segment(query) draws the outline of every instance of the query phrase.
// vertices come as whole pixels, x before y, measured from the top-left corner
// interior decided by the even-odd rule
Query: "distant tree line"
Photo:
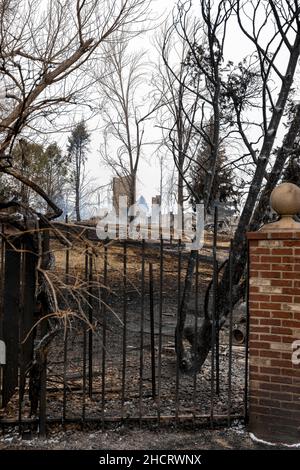
[[[68,143],[65,151],[59,146],[57,142],[53,142],[48,145],[33,143],[28,140],[22,139],[17,142],[12,151],[12,157],[14,161],[14,168],[23,176],[28,178],[43,189],[56,205],[68,211],[70,216],[77,221],[81,221],[81,211],[85,194],[84,187],[87,176],[85,166],[88,156],[90,137],[86,123],[82,120],[74,126],[68,138]],[[40,212],[47,212],[49,208],[47,203],[31,188],[20,181],[8,175],[0,174],[0,198],[5,199],[14,198],[21,201],[23,205],[29,206]]]

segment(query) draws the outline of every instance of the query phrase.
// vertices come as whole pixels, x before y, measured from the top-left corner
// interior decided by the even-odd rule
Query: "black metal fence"
[[[51,232],[50,248],[56,262],[44,273],[49,289],[56,289],[54,306],[47,313],[35,314],[39,307],[32,304],[33,292],[36,287],[35,270],[36,257],[22,239],[2,236],[1,249],[1,301],[0,334],[7,346],[7,362],[2,366],[1,381],[2,407],[0,414],[0,425],[17,424],[22,428],[39,424],[40,434],[45,433],[47,423],[94,422],[104,426],[111,422],[164,423],[206,423],[212,426],[221,421],[230,425],[235,418],[245,417],[247,412],[247,340],[236,345],[232,332],[237,319],[231,314],[222,329],[218,328],[217,296],[218,264],[229,256],[230,244],[226,236],[218,234],[215,220],[215,232],[207,235],[205,245],[198,253],[187,315],[187,324],[196,332],[202,321],[204,295],[208,282],[213,279],[212,303],[213,307],[211,351],[200,372],[181,373],[175,349],[175,330],[179,313],[189,253],[180,241],[114,241],[103,243],[77,232],[71,248],[62,245]],[[54,328],[56,332],[45,348],[42,361],[37,358],[34,351],[41,343],[42,338]],[[74,237],[72,225],[61,225],[67,239]],[[33,406],[33,391],[36,391],[38,405]],[[187,341],[186,348],[193,354],[192,346]],[[32,365],[37,366],[37,375],[32,374]],[[247,333],[247,314],[245,329]]]

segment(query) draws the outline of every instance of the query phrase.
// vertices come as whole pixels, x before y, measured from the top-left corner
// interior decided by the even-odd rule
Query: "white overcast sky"
[[[137,196],[143,195],[149,204],[151,197],[159,193],[159,164],[158,160],[153,153],[155,148],[145,146],[145,158],[141,161],[138,173],[137,192]],[[92,133],[92,138],[87,168],[90,174],[95,179],[96,184],[103,185],[110,183],[112,176],[112,172],[103,165],[100,158],[99,151],[99,147],[101,139],[101,116],[86,123]],[[249,42],[241,32],[233,21],[230,26],[227,47],[227,51],[225,48],[225,60],[229,59],[235,62],[242,60],[249,53]],[[165,20],[172,10],[176,3],[176,0],[154,0],[152,8],[157,18],[156,23],[160,24]],[[138,45],[143,50],[148,50],[152,61],[158,56],[152,44],[153,38],[155,31],[151,31],[138,38]],[[160,131],[150,126],[146,130],[148,133],[153,134],[154,138],[159,138]],[[195,14],[199,8],[197,0],[194,0]],[[65,135],[60,143],[65,145]],[[169,170],[173,167],[170,161]],[[165,173],[165,179],[169,176]],[[284,63],[285,58],[281,57]]]
[[[146,146],[144,149],[145,157],[141,160],[138,173],[137,190],[137,197],[143,195],[146,199],[148,203],[151,203],[151,197],[159,193],[159,181],[160,177],[159,164],[158,160],[154,154],[155,147]],[[94,119],[87,123],[90,130],[92,130],[92,138],[90,148],[90,153],[87,165],[88,171],[91,177],[96,179],[100,186],[110,183],[112,179],[112,171],[104,166],[99,155],[99,145],[101,138],[101,117]],[[155,23],[159,27],[167,18],[176,3],[176,0],[154,0],[152,6],[152,10],[155,17]],[[149,51],[149,56],[152,61],[157,54],[152,43],[155,29],[138,38],[139,47],[143,50]],[[160,135],[160,131],[153,128],[153,124],[149,124],[147,129],[148,137],[158,139]]]

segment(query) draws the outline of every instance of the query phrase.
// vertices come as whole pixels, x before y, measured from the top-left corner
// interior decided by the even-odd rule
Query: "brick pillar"
[[[297,347],[295,341],[300,339],[300,223],[290,231],[286,230],[278,231],[278,223],[267,225],[267,230],[248,234],[249,245],[250,273],[249,303],[250,321],[249,352],[250,356],[249,415],[249,430],[258,437],[272,442],[300,443],[300,365],[292,362],[293,347]],[[294,354],[294,358],[300,355]]]

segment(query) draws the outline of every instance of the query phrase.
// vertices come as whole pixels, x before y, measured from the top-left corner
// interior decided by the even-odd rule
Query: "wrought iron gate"
[[[189,253],[181,242],[166,242],[162,238],[156,242],[134,241],[116,241],[101,243],[90,235],[85,239],[82,232],[70,224],[61,224],[60,229],[72,243],[72,248],[62,246],[51,231],[51,250],[55,256],[55,264],[47,273],[48,282],[58,287],[57,300],[60,311],[46,316],[47,321],[36,318],[36,267],[37,259],[31,237],[27,236],[2,237],[1,252],[1,304],[0,339],[4,340],[7,350],[7,364],[3,366],[1,425],[16,423],[21,427],[39,425],[40,432],[45,432],[47,422],[78,423],[96,422],[103,426],[111,422],[167,423],[205,423],[228,422],[247,415],[247,340],[242,344],[235,344],[232,333],[235,320],[232,314],[220,332],[216,316],[210,353],[200,372],[181,373],[174,345],[174,337]],[[203,249],[198,253],[187,319],[190,330],[196,332],[203,318],[202,306],[205,289],[209,280],[217,275],[217,263],[228,257],[229,245],[227,237],[219,236],[219,251],[216,250],[217,237],[212,233]],[[39,394],[39,411],[33,411],[30,396],[30,371],[34,358],[34,345],[46,334],[45,325],[49,321],[61,325],[47,348],[47,356],[38,380]]]

